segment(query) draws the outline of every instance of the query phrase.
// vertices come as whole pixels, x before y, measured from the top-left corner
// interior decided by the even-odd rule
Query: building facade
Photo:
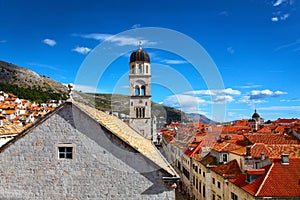
[[[164,180],[175,175],[168,169],[159,165],[168,166],[150,144],[140,139],[134,140],[140,135],[118,135],[117,130],[112,133],[112,127],[116,127],[116,123],[111,120],[112,116],[95,110],[90,112],[72,103],[65,103],[33,126],[5,145],[0,150],[0,172],[1,176],[0,183],[0,199],[7,199],[150,199],[175,199],[174,188],[168,186]],[[107,120],[107,125],[99,123],[100,117]],[[138,144],[139,140],[144,144]],[[117,121],[120,126],[122,123]]]

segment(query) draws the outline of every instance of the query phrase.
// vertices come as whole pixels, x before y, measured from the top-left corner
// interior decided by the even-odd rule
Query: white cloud
[[[233,54],[235,53],[235,51],[233,47],[228,47],[227,50],[228,53]]]
[[[287,20],[285,19],[289,18],[290,14],[288,13],[284,13],[284,14],[281,12],[277,12],[273,15],[275,16],[271,18],[271,21],[275,22]]]
[[[223,11],[219,13],[219,15],[227,17],[229,16],[229,13],[227,11]]]
[[[50,46],[55,46],[56,45],[56,41],[52,39],[47,38],[43,40],[43,44],[44,43]]]
[[[168,64],[184,64],[189,63],[187,61],[183,60],[177,60],[169,59],[165,59],[160,62],[162,62]]]
[[[175,108],[180,109],[185,112],[191,113],[191,112],[195,113],[199,113],[199,105],[202,104],[206,104],[206,101],[200,98],[188,95],[184,95],[178,94],[180,95],[175,95],[169,96],[163,101],[163,105]]]
[[[286,4],[291,4],[289,5],[293,4],[293,0],[276,0],[273,4],[274,7],[281,6],[279,5]]]
[[[141,26],[141,24],[134,24],[134,26],[133,24],[131,28],[134,29],[142,27]]]
[[[268,89],[264,89],[266,90],[253,90],[246,95],[240,98],[238,102],[238,103],[242,103],[250,105],[260,104],[262,103],[266,103],[267,101],[263,99],[274,97],[278,97],[282,95],[287,94],[287,92],[279,91],[280,90],[274,91],[272,91]]]
[[[299,98],[293,98],[291,99],[283,99],[279,101],[281,102],[299,102],[300,100]]]
[[[251,88],[255,88],[262,87],[262,85],[254,84],[256,85],[249,85],[240,86],[238,87],[248,89]]]
[[[251,106],[257,104],[266,103],[266,102],[265,100],[257,99],[251,99],[250,96],[246,95],[239,99],[238,103],[241,103],[251,105]]]
[[[234,98],[228,95],[225,95],[221,96],[217,96],[213,101],[213,103],[218,104],[222,104],[229,103],[234,101]]]
[[[90,52],[92,50],[90,48],[86,47],[80,47],[78,46],[75,48],[71,50],[79,53],[82,54],[86,54]]]
[[[201,90],[189,91],[184,94],[204,95],[210,95],[214,96],[219,95],[239,95],[242,93],[238,90],[234,90],[231,88],[226,88],[228,89],[218,90]]]
[[[291,14],[288,13],[284,14],[281,16],[280,17],[281,20],[286,20],[290,15]]]
[[[261,110],[265,110],[276,111],[280,111],[278,110],[282,111],[285,110],[296,111],[300,111],[300,106],[271,106],[269,107],[263,107],[258,109]]]
[[[278,6],[284,2],[284,0],[276,0],[273,4],[273,6]]]
[[[89,34],[73,34],[73,36],[77,36],[89,39],[93,39],[97,40],[102,41],[106,40],[114,43],[119,46],[125,46],[127,45],[136,46],[138,45],[138,41],[141,41],[143,45],[150,46],[156,44],[156,42],[155,42],[140,38],[136,38],[129,36],[122,36],[109,34],[97,33],[93,33]]]
[[[253,90],[249,93],[250,99],[262,99],[270,97],[277,97],[281,95],[287,94],[287,92],[280,91],[278,90],[276,91],[272,91],[268,89],[264,89],[266,90]]]

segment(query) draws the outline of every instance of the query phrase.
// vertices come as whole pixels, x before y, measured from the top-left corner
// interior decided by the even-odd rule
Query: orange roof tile
[[[280,134],[244,134],[245,138],[249,140],[252,144],[258,143],[271,144],[300,144],[300,142],[296,137],[292,135]]]
[[[289,159],[289,164],[281,164],[279,160],[274,161],[271,168],[270,169],[259,189],[255,195],[255,196],[274,197],[300,197],[300,186],[299,182],[300,178],[300,172],[299,168],[300,164],[300,159],[291,159],[293,158]]]
[[[228,176],[233,177],[238,175],[242,173],[242,172],[236,160],[233,160],[225,164],[222,164],[218,166],[211,169],[213,171],[221,175],[222,176]]]
[[[273,158],[281,158],[279,157],[283,154],[288,154],[290,158],[300,158],[300,145],[298,144],[290,144],[286,145],[267,145],[266,148],[267,148],[269,153],[268,156],[268,157]],[[300,166],[299,167],[300,169]]]
[[[264,128],[258,130],[257,133],[271,133],[272,132],[270,128],[266,126],[262,127]]]
[[[225,142],[221,142],[223,143],[216,144],[213,148],[213,150],[220,152],[228,152],[233,150],[240,149],[242,146],[231,143]]]
[[[261,143],[255,143],[255,144],[251,146],[251,156],[254,158],[260,158],[262,153],[266,155],[268,157],[270,153],[265,144]]]

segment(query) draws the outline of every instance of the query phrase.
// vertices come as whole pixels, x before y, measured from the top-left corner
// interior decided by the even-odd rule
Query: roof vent
[[[289,155],[287,154],[282,154],[281,157],[281,164],[287,164],[285,165],[289,164]]]
[[[251,146],[246,146],[246,156],[247,158],[251,158]]]

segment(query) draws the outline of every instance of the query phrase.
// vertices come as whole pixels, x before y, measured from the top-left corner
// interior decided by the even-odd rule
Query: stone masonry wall
[[[0,153],[0,199],[119,199],[175,199],[175,191],[166,189],[162,181],[162,177],[166,175],[164,171],[158,168],[151,162],[127,145],[116,139],[96,122],[84,113],[67,103],[63,108],[40,124],[23,137],[19,139]],[[74,148],[74,155],[73,159],[58,159],[58,153],[57,146],[62,143],[70,143]]]

